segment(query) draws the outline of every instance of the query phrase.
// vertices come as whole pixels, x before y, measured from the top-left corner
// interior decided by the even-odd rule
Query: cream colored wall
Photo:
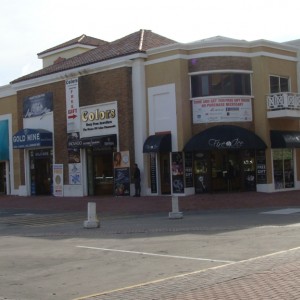
[[[64,51],[59,52],[48,56],[43,58],[43,68],[47,67],[48,66],[53,65],[54,61],[58,59],[59,57],[67,59],[83,53],[91,49],[84,48],[78,47],[76,48],[75,48]]]
[[[176,99],[177,121],[177,132],[178,148],[180,152],[187,141],[191,136],[191,104],[189,98],[189,85],[188,68],[187,61],[178,59],[170,61],[146,66],[146,88],[158,86],[168,84],[174,83],[176,88]],[[147,115],[149,113],[147,110]]]
[[[252,59],[253,76],[252,81],[252,85],[254,98],[253,103],[254,111],[253,109],[255,130],[256,134],[262,138],[267,144],[266,156],[267,172],[267,183],[271,183],[273,178],[272,169],[271,144],[270,141],[270,130],[291,130],[295,131],[299,130],[299,121],[292,119],[267,119],[267,96],[270,92],[269,81],[269,75],[276,75],[290,78],[291,88],[291,92],[297,92],[297,67],[296,62],[261,56]]]

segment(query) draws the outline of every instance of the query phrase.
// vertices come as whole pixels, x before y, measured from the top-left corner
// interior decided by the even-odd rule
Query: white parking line
[[[261,212],[261,214],[282,214],[284,215],[289,214],[300,213],[300,208],[285,208],[287,209],[283,209],[275,210],[271,211]]]
[[[78,245],[77,248],[81,248],[88,249],[113,252],[118,252],[125,253],[142,255],[153,256],[171,258],[182,259],[193,260],[204,261],[208,261],[222,263],[234,263],[234,261],[220,260],[210,259],[204,258],[200,258],[181,256],[169,255],[153,253],[141,252],[136,251],[132,251],[116,249],[103,248],[95,247],[84,246]]]

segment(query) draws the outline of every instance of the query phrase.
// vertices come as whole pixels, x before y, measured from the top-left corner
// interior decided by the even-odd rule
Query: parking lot
[[[100,219],[100,228],[86,229],[82,226],[86,216],[83,212],[19,212],[3,208],[0,215],[0,299],[29,300],[40,299],[202,299],[279,299],[300,299],[300,282],[300,207],[291,207],[209,210],[185,213],[183,219],[172,220],[164,213],[158,213],[141,215],[105,216]]]

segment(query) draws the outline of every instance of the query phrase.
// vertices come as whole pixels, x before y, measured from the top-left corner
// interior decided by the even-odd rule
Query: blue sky
[[[167,0],[159,1],[116,0],[112,1],[90,0],[85,1],[79,0],[0,0],[1,9],[0,14],[0,86],[8,84],[12,80],[41,68],[42,66],[41,60],[37,58],[37,53],[84,34],[108,41],[112,41],[126,35],[142,29],[147,29],[177,41],[185,43],[220,35],[232,38],[248,40],[264,39],[281,42],[300,38],[299,22],[300,0],[253,0],[249,1],[233,0],[216,0],[212,1],[194,0]]]

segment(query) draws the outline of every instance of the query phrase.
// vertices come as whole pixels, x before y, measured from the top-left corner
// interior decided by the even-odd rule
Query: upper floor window
[[[270,93],[275,93],[288,92],[289,90],[289,79],[286,77],[274,76],[270,76]]]
[[[210,96],[225,95],[247,95],[251,96],[251,78],[250,74],[246,73],[211,73],[207,74],[203,74],[191,75],[191,98]]]

